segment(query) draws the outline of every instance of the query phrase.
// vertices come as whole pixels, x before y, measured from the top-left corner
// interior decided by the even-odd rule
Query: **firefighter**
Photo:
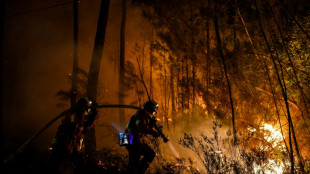
[[[51,153],[50,164],[52,174],[53,173],[63,173],[67,170],[73,170],[81,174],[84,169],[83,150],[84,149],[83,140],[84,133],[90,128],[94,127],[94,122],[97,117],[97,112],[94,104],[91,98],[87,97],[83,97],[77,102],[76,106],[66,113],[64,118],[58,126],[55,138],[52,140],[52,144],[50,149]]]
[[[126,127],[126,132],[131,132],[133,135],[133,143],[126,145],[129,155],[129,166],[128,173],[144,173],[151,163],[155,157],[155,153],[153,149],[148,146],[143,140],[143,136],[147,134],[151,135],[155,137],[163,136],[163,134],[156,129],[156,121],[154,116],[157,112],[158,108],[158,104],[153,100],[150,100],[143,104],[142,110],[137,111],[131,118],[128,123]],[[166,142],[169,140],[165,137],[164,140]],[[141,155],[143,157],[140,161]]]

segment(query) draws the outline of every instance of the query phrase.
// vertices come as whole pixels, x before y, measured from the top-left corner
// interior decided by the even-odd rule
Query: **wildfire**
[[[268,163],[263,166],[261,166],[254,164],[254,173],[257,174],[265,173],[266,174],[281,174],[283,173],[284,165],[282,162],[280,163],[275,162],[275,160],[268,160]],[[265,169],[266,168],[268,169]]]
[[[266,123],[263,123],[265,124],[261,127],[260,128],[261,131],[263,131],[263,136],[264,140],[271,144],[271,148],[275,148],[277,147],[282,151],[284,151],[285,146],[284,146],[282,134],[278,131],[271,125]],[[269,162],[262,165],[259,165],[254,163],[254,170],[255,174],[265,173],[268,174],[279,174],[283,173],[284,169],[284,165],[283,162],[277,162],[276,160],[270,159],[267,161]],[[261,145],[260,148],[261,150],[265,151],[269,149],[270,148],[263,145]],[[254,129],[247,129],[252,132],[256,132],[256,129],[252,128]]]
[[[283,143],[283,139],[282,135],[279,131],[275,130],[273,126],[269,124],[265,123],[264,122],[264,126],[260,128],[264,131],[264,139],[273,146],[271,147],[273,148],[278,147],[282,150],[284,150],[285,147]]]

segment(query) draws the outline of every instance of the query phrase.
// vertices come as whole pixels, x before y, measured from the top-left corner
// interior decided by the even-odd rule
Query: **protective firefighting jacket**
[[[59,150],[67,152],[70,154],[75,150],[79,153],[83,148],[83,135],[85,131],[93,127],[95,123],[87,123],[87,125],[85,121],[85,117],[84,113],[71,113],[71,111],[68,111],[65,115],[64,119],[61,122],[58,127],[56,135],[52,142],[52,148],[56,148],[53,150]]]
[[[143,109],[138,111],[131,117],[126,127],[126,131],[124,132],[132,132],[134,136],[134,142],[139,141],[139,142],[143,142],[143,136],[147,134],[154,135],[152,136],[159,137],[158,132],[157,132],[153,129],[155,124],[151,116],[148,112]]]

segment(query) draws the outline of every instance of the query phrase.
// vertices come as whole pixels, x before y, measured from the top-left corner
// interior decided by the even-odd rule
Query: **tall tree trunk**
[[[86,93],[90,97],[95,101],[96,101],[97,90],[98,80],[104,45],[106,30],[108,18],[109,8],[110,4],[110,0],[102,0],[99,15],[96,34],[95,39],[94,47],[92,55],[92,59],[90,65],[88,76],[87,89]],[[96,145],[95,128],[91,128],[87,133],[85,137],[85,150],[87,155],[88,153],[88,171],[90,171],[90,173],[94,173],[94,172],[96,165]]]
[[[153,94],[152,81],[152,69],[153,65],[152,67],[153,61],[153,25],[151,30],[150,45],[150,78],[149,76],[150,80],[150,97],[153,98]]]
[[[196,58],[194,54],[194,47],[195,43],[194,36],[194,31],[193,19],[194,21],[193,13],[193,9],[191,1],[190,2],[190,13],[191,17],[190,24],[190,33],[191,37],[190,44],[190,53],[192,65],[192,84],[191,82],[192,90],[192,109],[194,112],[195,114],[195,107],[196,87],[195,89],[196,81]]]
[[[237,42],[236,33],[236,18],[237,18],[236,14],[236,10],[237,0],[233,0],[233,5],[234,3],[233,7],[234,5],[233,9],[234,7],[233,12],[233,32],[234,44],[234,48],[236,45],[236,40]]]
[[[304,168],[302,155],[301,157],[300,153],[299,148],[295,134],[293,127],[292,126],[292,135],[294,140],[294,144],[295,150],[296,151],[299,162],[299,166],[302,173],[305,173]],[[275,57],[278,62],[279,65],[281,70],[282,81],[283,83],[284,91],[287,97],[287,89],[284,77],[283,67],[280,61],[279,61],[280,59],[277,49],[275,46],[275,44],[272,36],[270,36],[271,40],[272,44],[273,42],[276,57]],[[290,124],[293,126],[293,122]],[[303,112],[302,114],[302,115],[304,119]],[[292,61],[289,62],[292,64]],[[307,123],[306,126],[308,129]],[[305,119],[304,121],[306,121]],[[290,57],[289,58],[290,60]],[[298,79],[297,80],[298,82]]]
[[[271,6],[268,6],[271,12],[272,12],[273,18],[279,32],[281,39],[281,40],[284,45],[284,49],[287,56],[292,67],[295,67],[291,58],[290,54],[289,54],[287,46],[284,37],[282,33],[281,28],[277,20],[274,12]],[[307,104],[310,100],[309,99],[303,90],[300,84],[299,77],[298,79],[297,73],[295,69],[296,68],[292,68],[294,76],[294,77],[296,80],[296,82],[295,82],[298,87],[300,91],[300,95],[302,96],[302,101],[303,99],[304,106],[309,118],[309,113]],[[308,130],[309,130],[308,125],[306,124],[306,120],[305,120],[303,112],[302,111],[302,116],[304,120],[306,125]]]
[[[180,92],[183,92],[181,91],[180,90],[180,68],[179,61],[179,57],[177,57],[177,64],[178,62],[177,67],[177,75],[176,73],[177,77],[176,90],[177,94],[176,99],[176,105],[178,112],[180,109]]]
[[[195,104],[196,98],[196,62],[194,56],[192,58],[192,101],[193,99],[192,104],[192,108],[194,115],[192,116],[194,116],[196,111],[195,106],[196,102]]]
[[[280,113],[278,107],[277,100],[276,102],[275,92],[272,85],[271,76],[270,78],[268,67],[265,60],[263,58],[263,62],[266,74],[267,74],[269,84],[271,92],[273,96],[273,100],[275,105],[277,115],[279,123],[282,136],[283,140],[284,141],[287,152],[287,153],[291,153],[290,152],[287,145],[286,140],[285,141],[284,135],[280,118]],[[258,61],[260,59],[256,53],[254,45],[251,37],[246,26],[245,22],[237,5],[236,4],[236,9],[238,14],[240,18],[244,28],[248,37],[253,50],[255,56]]]
[[[73,62],[72,79],[71,99],[71,107],[74,107],[75,103],[76,105],[77,89],[77,83],[78,67],[78,0],[74,0],[73,3],[73,35],[74,45]]]
[[[124,75],[125,71],[124,67],[125,63],[125,35],[126,17],[126,0],[122,0],[122,15],[120,31],[120,62],[119,81],[119,104],[122,105],[124,104]],[[125,122],[125,113],[124,109],[120,108],[119,111],[119,117],[120,125],[123,126],[124,126]]]
[[[164,68],[164,109],[165,107],[164,112],[164,114],[166,122],[167,127],[168,131],[170,129],[169,127],[168,112],[168,107],[169,105],[167,101],[169,101],[168,96],[167,98],[168,88],[167,72],[166,68]],[[165,56],[164,59],[164,67],[167,67],[166,58]]]
[[[185,91],[184,93],[185,89],[185,85],[184,70],[184,58],[185,60],[184,56],[182,56],[181,69],[181,76],[179,77],[181,80],[181,84],[180,86],[181,90],[180,88],[181,92],[181,110],[183,115],[181,116],[184,116],[184,112],[185,102],[184,104],[185,98]]]
[[[258,21],[259,26],[261,31],[263,35],[263,37],[270,52],[270,56],[272,60],[277,77],[277,79],[281,88],[282,93],[286,107],[287,115],[289,126],[289,141],[290,149],[291,155],[290,153],[291,167],[291,173],[294,173],[294,164],[293,147],[291,137],[291,135],[293,132],[294,127],[293,126],[290,113],[288,101],[287,96],[287,94],[282,83],[279,73],[277,65],[275,61],[275,58],[271,51],[271,48],[267,39],[267,37],[264,31],[259,13],[257,4],[256,0],[254,0],[254,4],[256,8],[256,10]]]
[[[3,148],[4,150],[4,145],[3,140],[4,142],[3,135],[3,71],[2,67],[3,57],[3,44],[4,28],[4,24],[5,6],[5,0],[0,0],[0,158],[1,162],[0,167],[0,171],[3,167],[4,153]]]
[[[189,72],[189,68],[188,57],[186,57],[185,64],[186,62],[185,66],[186,70],[186,106],[187,112],[190,108],[189,109],[190,104],[190,87]]]
[[[172,122],[173,128],[175,128],[175,124],[174,115],[176,113],[175,98],[174,82],[174,64],[172,56],[170,59],[171,60],[170,69],[170,90],[171,96],[172,112],[171,111]]]
[[[187,56],[185,60],[185,64],[186,80],[186,86],[185,90],[186,102],[186,115],[187,119],[186,124],[186,128],[190,128],[191,123],[189,110],[190,110],[190,86],[189,75],[189,71],[188,58]]]
[[[210,21],[209,23],[210,19],[210,8],[208,8],[207,15],[206,27],[207,33],[207,41],[206,45],[207,49],[206,60],[207,58],[206,67],[207,72],[206,85],[206,97],[208,100],[209,94],[210,78],[211,77],[210,72],[211,74],[210,69]],[[206,105],[207,107],[208,114],[210,114],[211,110],[210,102],[207,101]],[[208,5],[209,6],[210,6],[209,2]]]
[[[293,137],[295,150],[296,151],[299,163],[299,167],[301,171],[302,174],[304,174],[305,173],[303,159],[300,153],[299,147],[296,136],[295,131],[293,124],[292,119],[290,119],[291,123],[291,127],[292,131],[291,132]],[[286,84],[284,80],[283,73],[283,67],[280,63],[279,61],[280,66],[282,73],[282,78],[284,90],[286,96],[286,100],[288,100],[287,93],[287,89]],[[290,112],[289,110],[289,106],[287,101],[286,105],[288,112]],[[279,60],[279,58],[277,55],[277,59]]]
[[[217,2],[216,0],[213,12],[213,20],[215,28],[216,36],[218,45],[218,49],[221,57],[224,69],[224,71],[228,87],[230,100],[232,113],[232,123],[234,143],[235,145],[237,142],[237,138],[236,134],[235,121],[234,108],[233,104],[231,88],[230,83],[228,76],[225,60],[225,59],[222,48],[221,39],[218,24],[218,20],[216,11],[217,9]]]
[[[267,74],[269,84],[271,92],[273,96],[273,100],[275,105],[277,115],[279,123],[282,136],[287,152],[287,153],[291,153],[290,152],[287,145],[286,140],[285,140],[283,131],[280,116],[280,111],[279,111],[277,102],[275,94],[275,90],[273,88],[271,78],[269,72],[268,67],[265,60],[263,58],[263,62],[266,74]],[[250,35],[247,28],[244,20],[242,16],[238,7],[237,5],[236,7],[237,11],[242,22],[244,28],[251,44],[253,51],[257,60],[259,60],[259,58],[257,54],[256,53],[254,45]]]

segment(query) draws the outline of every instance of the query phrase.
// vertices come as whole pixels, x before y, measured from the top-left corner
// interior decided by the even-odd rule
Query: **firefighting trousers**
[[[132,170],[136,171],[131,173],[136,173],[136,172],[140,173],[144,173],[149,166],[149,165],[153,160],[155,158],[155,154],[154,150],[150,148],[147,144],[143,143],[136,143],[138,144],[130,145],[126,146],[127,149],[129,153],[129,173],[131,169]],[[143,156],[142,160],[141,157],[141,156]]]

